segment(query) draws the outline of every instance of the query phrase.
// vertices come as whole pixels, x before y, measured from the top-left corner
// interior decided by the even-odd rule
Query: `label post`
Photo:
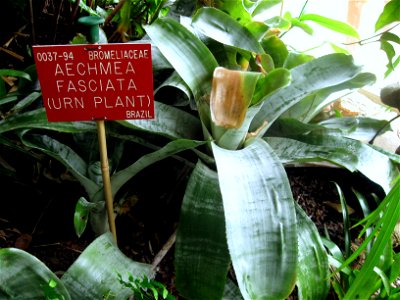
[[[153,75],[152,70],[151,45],[142,43],[104,44],[96,44],[99,40],[99,24],[105,21],[101,17],[80,17],[79,22],[89,27],[87,38],[91,44],[81,45],[62,45],[34,46],[33,49],[36,67],[42,91],[42,95],[47,117],[49,122],[83,121],[96,120],[104,194],[109,225],[115,241],[117,240],[108,157],[105,126],[105,120],[148,119],[154,119]]]

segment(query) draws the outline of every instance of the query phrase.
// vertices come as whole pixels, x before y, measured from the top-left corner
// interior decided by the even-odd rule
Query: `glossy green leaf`
[[[213,71],[219,65],[209,50],[198,38],[182,25],[170,18],[159,18],[150,25],[144,27],[146,32],[154,43],[159,49],[175,70],[191,89],[195,99],[199,99],[203,96],[209,94],[211,87],[211,80]]]
[[[377,31],[385,26],[397,21],[400,21],[400,0],[391,0],[385,5],[383,10],[381,14],[379,16],[375,24],[375,31]]]
[[[267,12],[274,6],[277,5],[283,1],[281,0],[257,0],[255,1],[245,0],[242,2],[247,11],[251,14],[253,18],[260,18],[264,17]]]
[[[308,34],[311,35],[314,33],[314,29],[307,24],[303,21],[299,21],[301,20],[298,18],[292,18],[291,21],[291,23],[293,27],[297,27],[301,29]],[[287,15],[284,16],[287,17]]]
[[[300,18],[301,21],[311,21],[316,23],[324,27],[339,33],[352,37],[359,39],[359,35],[356,29],[350,25],[346,23],[336,20],[319,15],[315,14],[302,14]]]
[[[286,19],[279,16],[276,16],[263,22],[271,28],[274,28],[279,29],[283,31],[286,31],[290,29],[291,25],[292,25],[290,21]]]
[[[95,211],[103,210],[104,208],[104,202],[93,203],[89,202],[83,197],[81,197],[78,201],[75,208],[74,217],[74,226],[76,235],[79,237],[82,235],[86,228],[89,218],[90,212]]]
[[[261,43],[263,48],[264,48],[265,52],[269,54],[273,59],[275,67],[278,68],[282,67],[289,53],[285,44],[280,38],[274,35],[273,35],[261,41]]]
[[[0,298],[4,300],[12,299],[19,300],[47,299],[45,297],[44,289],[50,281],[57,285],[53,291],[58,294],[60,300],[67,300],[71,299],[70,295],[64,285],[60,280],[46,265],[30,254],[22,250],[13,248],[2,248],[0,252]]]
[[[298,288],[298,294],[300,299],[326,299],[330,288],[328,256],[316,227],[312,220],[308,217],[301,207],[296,202],[296,215],[298,222],[298,238],[299,244],[298,255],[297,280],[296,284]]]
[[[313,57],[313,56],[305,54],[306,53],[299,53],[291,51],[288,55],[283,66],[283,67],[287,69],[291,69],[300,65],[308,62],[316,58]]]
[[[111,233],[107,233],[102,235],[92,242],[64,274],[61,280],[70,293],[72,299],[88,300],[101,299],[108,295],[112,295],[117,299],[126,299],[132,294],[132,290],[121,285],[118,280],[118,272],[124,277],[127,273],[132,274],[134,278],[141,278],[144,276],[151,278],[155,275],[151,265],[133,261],[122,253],[115,244]]]
[[[221,193],[219,187],[217,174],[202,163],[198,162],[191,175],[184,196],[181,212],[175,248],[176,287],[181,295],[188,299],[221,299],[223,294],[230,260],[226,239],[224,213],[222,202]]]
[[[31,81],[31,76],[27,73],[23,71],[11,69],[0,69],[0,76],[9,76],[23,78],[27,80]]]
[[[278,68],[273,70],[264,77],[259,79],[255,91],[251,104],[254,105],[259,103],[261,99],[265,99],[269,95],[286,86],[290,83],[291,79],[291,75],[290,71],[284,68]]]
[[[212,149],[215,157],[224,207],[227,239],[232,262],[242,295],[246,299],[282,299],[289,295],[295,284],[297,260],[297,236],[296,219],[293,198],[285,171],[278,158],[264,141],[260,139],[256,139],[242,150],[234,151],[223,149],[212,143]]]
[[[322,89],[337,86],[355,78],[361,72],[360,67],[354,64],[352,57],[341,54],[331,54],[308,62],[291,69],[291,76],[292,80],[290,85],[281,89],[275,93],[267,97],[263,101],[263,106],[260,111],[255,117],[251,126],[251,131],[257,131],[267,120],[268,124],[264,129],[259,131],[259,135],[263,135],[276,119],[294,105],[306,97]]]
[[[264,51],[260,44],[247,28],[243,26],[227,14],[215,8],[208,7],[206,8],[202,8],[198,10],[193,18],[192,26],[207,36],[213,38],[221,43],[260,54],[265,52]]]
[[[242,5],[242,1],[234,0],[235,1],[229,0],[215,0],[214,3],[214,7],[215,7],[220,10],[226,12],[234,19],[244,25],[245,25],[252,21],[252,19],[251,15],[246,9],[244,5]]]
[[[155,101],[155,107],[156,115],[154,120],[130,120],[116,121],[121,125],[130,128],[149,132],[162,135],[174,139],[181,138],[194,139],[198,139],[202,138],[202,132],[200,120],[196,117],[189,113],[169,105],[168,105]]]

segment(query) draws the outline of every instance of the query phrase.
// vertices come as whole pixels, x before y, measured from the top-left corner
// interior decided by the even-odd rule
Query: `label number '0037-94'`
[[[48,51],[46,52],[40,52],[36,53],[36,61],[41,62],[50,62],[60,60],[66,61],[71,60],[75,59],[74,58],[73,52],[64,52],[60,53],[56,52]]]

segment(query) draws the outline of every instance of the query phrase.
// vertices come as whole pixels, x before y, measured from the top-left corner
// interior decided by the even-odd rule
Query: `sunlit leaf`
[[[280,38],[274,35],[263,40],[261,43],[266,53],[267,53],[273,58],[274,64],[276,68],[282,67],[289,53],[286,46]]]
[[[400,21],[400,0],[390,0],[384,7],[384,8],[382,12],[378,18],[375,24],[375,31],[377,31],[385,26],[397,21]]]
[[[315,14],[302,14],[300,18],[301,21],[311,21],[316,23],[322,26],[339,33],[344,34],[348,36],[353,37],[358,39],[359,35],[355,28],[348,24],[343,22]]]
[[[182,25],[170,18],[166,18],[158,19],[151,24],[144,27],[151,39],[180,76],[190,88],[196,100],[209,93],[211,89],[211,80],[213,71],[219,65],[209,50],[198,38]]]
[[[192,24],[194,28],[198,29],[204,34],[224,44],[251,51],[257,53],[264,53],[264,51],[257,39],[250,33],[248,29],[240,24],[227,14],[215,8],[200,8],[193,18]]]

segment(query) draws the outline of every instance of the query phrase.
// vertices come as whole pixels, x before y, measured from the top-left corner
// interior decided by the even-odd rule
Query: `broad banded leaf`
[[[339,85],[356,77],[361,71],[360,67],[355,65],[351,56],[347,56],[343,54],[330,54],[305,63],[291,69],[291,84],[281,89],[275,93],[263,99],[263,105],[259,112],[255,117],[251,126],[250,131],[257,131],[267,120],[268,124],[264,129],[259,131],[259,136],[263,135],[276,119],[280,117],[283,113],[306,97],[322,89]]]
[[[20,129],[39,129],[52,130],[62,132],[68,132],[70,133],[86,131],[96,131],[96,126],[95,122],[48,122],[47,120],[46,113],[44,108],[40,108],[32,111],[15,115],[8,118],[0,121],[0,133]]]
[[[330,288],[328,256],[325,249],[317,229],[315,225],[312,221],[306,214],[300,206],[296,202],[296,215],[298,222],[298,231],[299,249],[297,280],[296,284],[299,290],[298,294],[300,299],[326,299]]]
[[[393,182],[399,174],[396,166],[389,157],[377,151],[368,145],[356,140],[343,137],[323,134],[312,134],[307,134],[290,137],[299,141],[313,145],[337,148],[347,149],[348,153],[357,159],[356,163],[352,163],[352,168],[357,170],[360,172],[372,181],[380,185],[387,194],[391,189]]]
[[[385,26],[397,21],[400,21],[400,0],[391,0],[385,5],[383,10],[381,14],[379,16],[375,24],[375,31],[377,31]]]
[[[62,163],[84,187],[91,199],[100,188],[97,184],[88,178],[87,169],[87,165],[85,161],[74,151],[68,146],[46,135],[32,134],[22,134],[21,139],[24,144],[28,146],[39,150],[56,159]]]
[[[212,149],[215,157],[224,207],[227,239],[232,262],[242,295],[246,299],[282,299],[289,295],[295,284],[297,260],[297,235],[296,220],[293,197],[285,171],[278,158],[264,141],[260,139],[254,139],[251,144],[241,150],[233,151],[223,149],[212,143]]]
[[[156,99],[162,100],[166,100],[169,102],[165,104],[176,106],[185,106],[189,104],[195,109],[195,103],[192,104],[193,97],[189,88],[184,82],[180,76],[174,71],[163,83],[159,85],[155,91],[154,91]],[[165,99],[165,94],[168,95],[168,99]]]
[[[317,123],[327,128],[338,129],[342,132],[344,136],[354,139],[366,142],[370,141],[375,135],[378,130],[384,128],[381,133],[383,133],[391,129],[387,120],[382,120],[370,118],[362,117],[343,117],[339,118],[331,118]]]
[[[227,278],[225,287],[224,291],[224,295],[222,299],[223,300],[243,300],[239,287],[229,278]]]
[[[224,213],[222,202],[221,193],[219,187],[217,174],[199,161],[191,174],[185,193],[183,200],[175,249],[176,286],[180,294],[188,299],[221,299],[223,294],[230,260],[226,239]]]
[[[372,73],[360,73],[344,82],[321,89],[309,95],[294,105],[285,112],[283,116],[297,119],[304,122],[309,122],[328,105],[338,99],[348,94],[357,89],[375,82],[376,78]]]
[[[288,138],[276,137],[269,137],[265,139],[279,157],[281,162],[284,164],[314,162],[327,161],[344,167],[351,171],[355,171],[358,161],[357,156],[347,149],[337,146],[311,145],[303,142]]]
[[[51,281],[56,285],[53,291],[58,294],[60,300],[67,300],[72,299],[66,288],[59,278],[42,262],[30,254],[22,250],[13,248],[4,248],[0,250],[0,298],[4,300],[12,299],[19,300],[23,300],[46,299],[44,289],[49,283]]]
[[[206,143],[207,142],[201,141],[179,139],[170,142],[160,149],[145,155],[139,158],[136,162],[112,175],[111,180],[113,198],[123,185],[139,172],[145,168],[163,159],[178,153],[185,150],[193,149],[197,147]]]
[[[130,120],[116,121],[121,125],[130,128],[149,132],[165,136],[172,139],[184,138],[189,139],[200,139],[202,136],[201,121],[193,115],[189,113],[169,105],[164,104],[156,101],[155,104],[156,116],[154,120]]]
[[[348,36],[353,37],[358,39],[359,35],[356,29],[350,25],[346,23],[336,20],[319,15],[315,14],[302,14],[300,18],[300,21],[311,21],[316,23],[324,27],[339,33],[344,34]]]
[[[196,100],[204,96],[209,94],[211,87],[211,80],[213,71],[219,65],[209,50],[198,38],[182,25],[170,18],[159,18],[150,25],[144,27],[151,39],[180,76],[190,88]]]
[[[102,299],[108,295],[112,295],[117,299],[126,299],[132,294],[132,290],[121,285],[118,280],[118,273],[124,275],[128,273],[132,274],[134,278],[142,278],[144,275],[151,279],[154,275],[151,265],[133,261],[122,253],[115,244],[111,233],[107,233],[102,235],[93,241],[63,275],[61,280],[69,291],[72,299],[88,300],[97,299]]]
[[[265,52],[264,51],[257,39],[251,34],[249,30],[227,14],[220,10],[209,7],[199,9],[193,17],[192,26],[207,36],[213,38],[221,43],[260,54]]]

